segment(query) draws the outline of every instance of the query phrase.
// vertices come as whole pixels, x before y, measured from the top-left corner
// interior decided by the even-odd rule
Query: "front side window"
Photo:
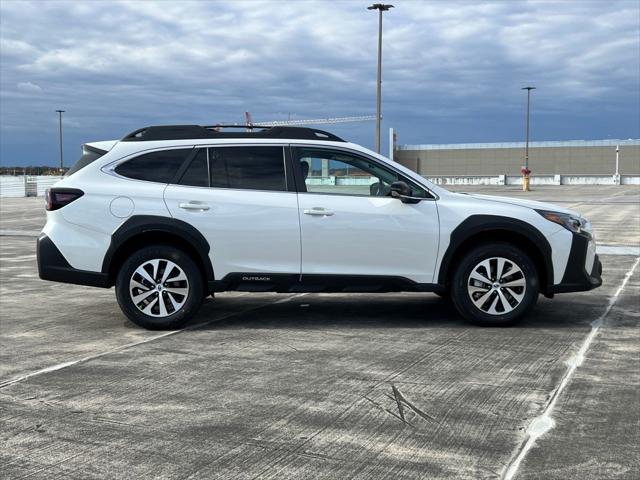
[[[216,188],[250,189],[255,190],[286,191],[286,181],[284,165],[283,146],[240,146],[238,147],[213,147],[209,149],[210,186]]]
[[[128,178],[153,182],[164,183],[169,183],[173,178],[184,161],[192,149],[180,149],[157,151],[141,155],[125,162],[119,165],[115,168],[115,172],[120,175]]]
[[[307,192],[365,196],[389,196],[391,183],[402,179],[412,187],[412,196],[423,198],[428,196],[425,190],[392,170],[388,169],[369,159],[338,150],[311,148],[295,148],[294,156],[300,164]]]

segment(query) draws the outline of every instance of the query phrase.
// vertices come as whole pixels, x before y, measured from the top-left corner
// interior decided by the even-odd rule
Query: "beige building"
[[[524,142],[508,143],[460,144],[426,145],[398,145],[393,159],[425,176],[432,177],[518,175],[524,162]],[[623,176],[640,176],[640,139],[628,140],[559,141],[537,142],[529,142],[529,167],[534,175],[614,175],[616,171],[616,150],[618,149],[619,174]]]

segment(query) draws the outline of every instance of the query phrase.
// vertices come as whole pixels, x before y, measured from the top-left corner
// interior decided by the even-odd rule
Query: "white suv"
[[[178,328],[194,315],[208,293],[233,290],[266,292],[367,292],[418,291],[450,296],[458,311],[467,319],[486,325],[508,325],[532,309],[540,293],[552,298],[555,293],[590,290],[601,285],[601,264],[597,257],[591,224],[577,213],[550,204],[490,196],[452,193],[432,184],[414,172],[378,154],[323,131],[306,128],[271,127],[240,133],[218,127],[187,126],[152,126],[132,132],[121,140],[84,144],[83,155],[66,177],[47,192],[47,222],[38,240],[38,266],[41,279],[115,289],[120,308],[134,323],[149,328]]]

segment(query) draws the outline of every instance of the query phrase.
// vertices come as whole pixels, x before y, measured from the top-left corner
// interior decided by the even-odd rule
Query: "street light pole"
[[[528,162],[529,158],[529,138],[530,116],[530,100],[531,90],[535,89],[537,88],[532,86],[522,87],[522,90],[527,90],[527,99],[526,122],[526,129],[525,152],[525,167],[527,170],[529,166]]]
[[[522,90],[527,90],[527,99],[526,122],[525,151],[525,162],[523,174],[523,191],[529,191],[529,171],[529,139],[530,117],[530,102],[531,90],[535,89],[537,88],[532,86],[522,87]]]
[[[64,110],[56,110],[57,113],[59,113],[59,135],[60,157],[60,172],[62,175],[63,171],[63,144],[62,123],[62,113],[66,112]]]
[[[619,167],[619,156],[620,150],[619,145],[616,145],[616,154],[615,169],[614,182],[617,186],[621,184],[620,178]]]
[[[390,8],[394,8],[394,5],[377,3],[367,7],[370,10],[379,10],[378,48],[377,79],[376,117],[376,136],[375,140],[376,144],[376,152],[380,154],[381,132],[381,84],[382,62],[382,15],[384,11],[388,11]]]

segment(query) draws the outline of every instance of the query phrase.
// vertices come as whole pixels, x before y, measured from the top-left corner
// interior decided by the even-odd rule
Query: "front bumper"
[[[53,242],[44,232],[37,240],[37,262],[40,279],[66,283],[106,288],[110,287],[109,279],[106,273],[81,270],[73,268],[68,262]]]
[[[593,263],[589,272],[585,267],[586,260],[589,253],[589,244],[592,240],[591,234],[586,233],[574,233],[573,235],[571,248],[564,275],[560,283],[551,287],[549,293],[560,293],[586,291],[594,289],[602,285],[602,265],[597,255],[594,256]]]

